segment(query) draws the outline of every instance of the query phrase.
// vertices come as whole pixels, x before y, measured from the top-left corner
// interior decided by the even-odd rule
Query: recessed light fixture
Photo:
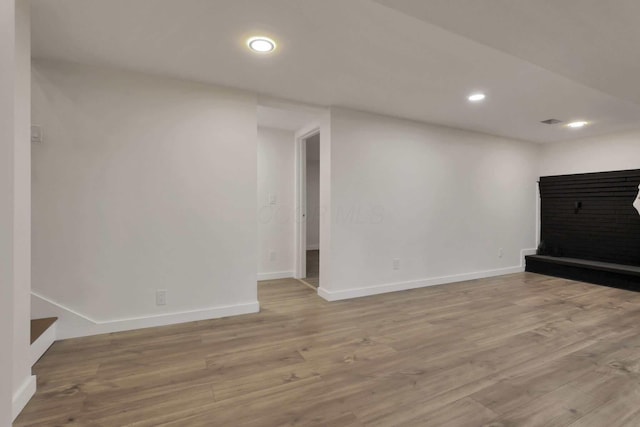
[[[473,93],[475,94],[471,94],[468,98],[469,101],[474,102],[478,102],[483,101],[486,97],[487,96],[483,93]]]
[[[250,49],[255,52],[263,54],[270,53],[276,49],[276,45],[275,41],[267,37],[260,36],[258,37],[253,37],[247,40],[247,44]]]
[[[571,128],[581,128],[587,125],[589,123],[585,121],[576,121],[568,124],[567,126]]]

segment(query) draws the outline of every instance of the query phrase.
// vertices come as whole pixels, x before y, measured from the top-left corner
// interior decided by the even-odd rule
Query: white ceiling
[[[295,132],[302,129],[319,124],[322,116],[327,111],[321,108],[267,97],[259,97],[258,102],[257,115],[257,119],[259,126],[281,129]]]
[[[265,95],[321,106],[342,106],[526,140],[550,142],[640,128],[640,87],[624,88],[635,81],[639,64],[636,52],[640,30],[631,16],[640,6],[632,1],[599,2],[587,0],[299,0],[33,0],[33,56],[130,69],[251,90]],[[254,55],[245,48],[245,39],[256,34],[270,35],[280,43],[277,52],[269,56]],[[590,120],[591,126],[577,131],[538,123],[549,118]],[[476,90],[487,91],[487,101],[476,106],[467,102],[466,95]],[[589,4],[578,20],[571,17],[571,5],[578,9]],[[613,2],[619,10],[604,6]],[[281,126],[294,126],[295,119]]]
[[[389,7],[528,61],[587,85],[618,97],[640,103],[640,86],[638,82],[640,74],[640,0],[454,0],[373,0]]]

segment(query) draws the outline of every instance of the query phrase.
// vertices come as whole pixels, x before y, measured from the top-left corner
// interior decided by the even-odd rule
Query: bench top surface
[[[637,275],[640,276],[640,266],[634,266],[612,263],[564,257],[556,257],[540,255],[530,255],[526,257],[536,260],[559,264],[581,267],[601,270],[615,272]]]

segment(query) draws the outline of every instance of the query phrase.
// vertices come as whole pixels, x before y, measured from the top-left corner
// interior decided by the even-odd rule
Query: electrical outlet
[[[167,291],[165,290],[157,290],[156,293],[156,305],[158,306],[162,306],[167,305],[167,301],[166,297],[167,295]]]
[[[274,251],[270,251],[269,256],[270,261],[272,262],[276,261],[277,257],[277,253]]]
[[[393,262],[393,269],[396,270],[400,270],[400,259],[394,259]]]
[[[504,252],[503,248],[500,248],[499,251],[498,256],[499,258],[503,258],[504,254]]]

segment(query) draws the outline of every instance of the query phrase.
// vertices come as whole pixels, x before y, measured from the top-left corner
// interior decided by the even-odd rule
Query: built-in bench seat
[[[557,257],[538,255],[531,255],[526,257],[526,271],[536,273],[575,280],[638,291],[640,291],[640,266],[635,266],[588,260],[564,257]]]

